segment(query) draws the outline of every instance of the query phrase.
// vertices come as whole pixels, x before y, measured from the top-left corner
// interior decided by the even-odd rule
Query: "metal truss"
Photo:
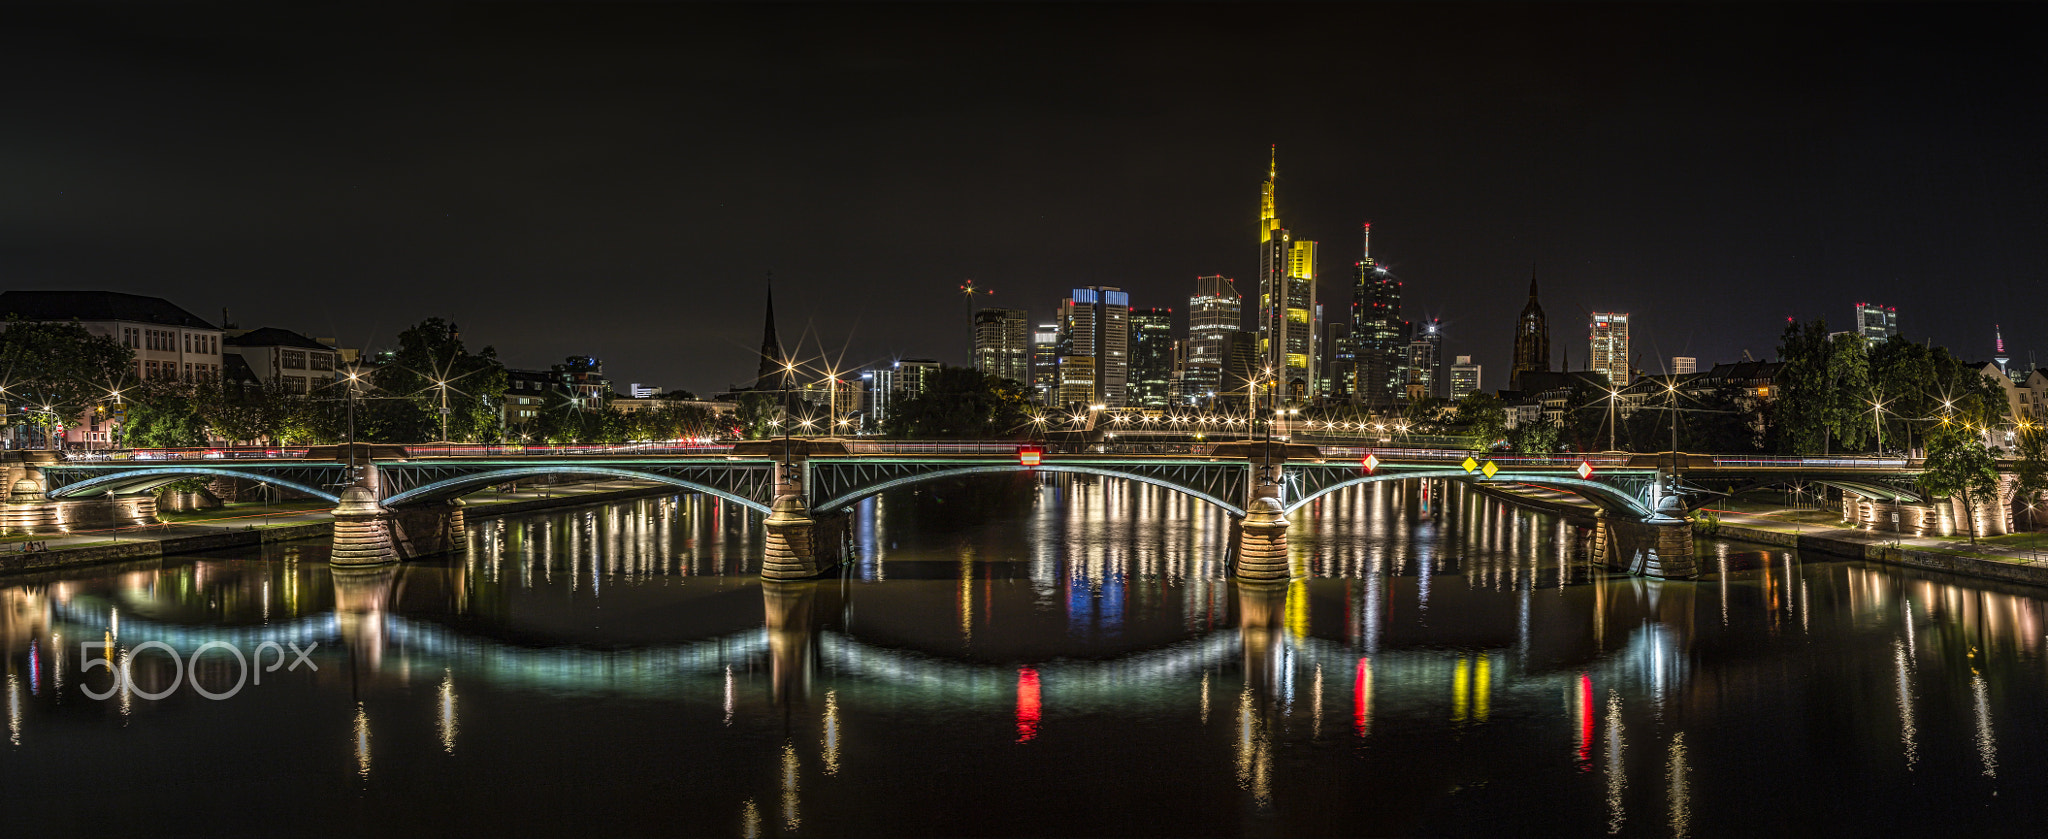
[[[1024,467],[1015,463],[963,458],[848,458],[812,457],[805,463],[806,484],[815,509],[837,509],[884,490],[951,476],[1031,471],[1087,474],[1128,479],[1172,489],[1216,505],[1236,516],[1243,517],[1250,477],[1250,465],[1242,461],[1155,459],[1060,458],[1047,460],[1036,467]]]
[[[569,476],[591,476],[653,481],[722,498],[766,514],[774,500],[775,461],[765,459],[666,461],[651,459],[595,459],[551,458],[544,461],[526,460],[457,461],[447,460],[378,462],[378,483],[384,504],[394,506],[456,497],[493,484],[538,477]]]
[[[42,467],[48,496],[52,498],[81,497],[111,493],[117,495],[138,494],[183,479],[229,477],[281,487],[330,501],[337,501],[340,491],[350,480],[349,469],[345,464],[301,461],[261,462],[240,461],[229,463],[170,463],[143,465],[132,463],[66,463]]]

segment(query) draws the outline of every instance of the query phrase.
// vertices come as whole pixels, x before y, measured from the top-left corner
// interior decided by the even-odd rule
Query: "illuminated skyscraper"
[[[1518,319],[1515,337],[1513,359],[1509,388],[1520,391],[1522,374],[1528,372],[1548,372],[1550,346],[1544,314],[1538,300],[1538,290],[1536,278],[1532,269],[1528,301]]]
[[[1411,404],[1430,398],[1442,398],[1447,394],[1441,373],[1441,346],[1442,338],[1439,321],[1433,319],[1420,325],[1408,346],[1406,397]]]
[[[1315,241],[1293,240],[1277,216],[1275,200],[1277,169],[1276,156],[1262,188],[1260,228],[1260,290],[1258,332],[1260,355],[1271,374],[1281,399],[1290,402],[1307,402],[1316,396],[1312,362],[1317,356],[1317,337],[1313,320],[1315,301]]]
[[[1171,310],[1162,308],[1130,309],[1128,322],[1131,348],[1127,405],[1132,407],[1165,408],[1169,402],[1173,364],[1173,327]]]
[[[1129,352],[1128,294],[1116,288],[1091,286],[1077,289],[1061,305],[1058,405],[1104,405],[1108,407],[1124,407],[1126,400],[1130,357]]]
[[[1033,404],[1052,405],[1058,389],[1058,366],[1060,326],[1057,322],[1037,325],[1032,337],[1030,384]]]
[[[1455,401],[1461,400],[1466,396],[1481,389],[1482,385],[1482,366],[1472,362],[1472,356],[1460,356],[1455,357],[1455,363],[1450,366],[1448,376],[1449,386],[1448,399]]]
[[[1362,258],[1355,266],[1357,271],[1354,289],[1352,343],[1357,369],[1355,391],[1357,401],[1370,408],[1385,409],[1395,407],[1405,395],[1408,325],[1401,319],[1402,283],[1383,266],[1376,264],[1370,254],[1370,222],[1364,225],[1365,246]]]
[[[1590,326],[1590,371],[1606,373],[1610,383],[1617,388],[1625,386],[1632,380],[1629,350],[1629,316],[1625,313],[1594,312]]]
[[[1857,332],[1871,342],[1882,341],[1898,334],[1896,319],[1896,308],[1860,302],[1857,306]]]
[[[1029,382],[1031,336],[1026,312],[1020,309],[1000,308],[985,308],[976,311],[974,361],[976,371],[1024,383]]]
[[[1183,394],[1190,403],[1205,406],[1213,403],[1222,387],[1223,370],[1229,337],[1242,329],[1242,301],[1231,278],[1218,275],[1197,277],[1197,287],[1190,301],[1189,337],[1183,380]]]

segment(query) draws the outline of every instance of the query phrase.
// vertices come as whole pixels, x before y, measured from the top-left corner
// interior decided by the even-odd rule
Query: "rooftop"
[[[0,317],[11,316],[30,321],[124,321],[211,330],[217,328],[162,298],[107,291],[0,291]]]

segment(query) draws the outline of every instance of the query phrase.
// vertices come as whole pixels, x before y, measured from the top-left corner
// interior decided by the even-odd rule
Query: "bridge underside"
[[[175,482],[195,478],[232,478],[288,489],[330,502],[338,501],[338,490],[347,477],[347,467],[341,464],[293,463],[279,466],[234,467],[197,465],[173,465],[138,467],[113,467],[78,465],[52,466],[44,470],[48,497],[55,499],[85,497],[104,494],[127,495],[146,493]]]
[[[1502,471],[1490,479],[1479,473],[1457,469],[1390,469],[1372,474],[1360,474],[1360,467],[1347,465],[1313,464],[1288,464],[1284,480],[1288,483],[1285,495],[1287,512],[1292,512],[1329,493],[1349,487],[1381,482],[1436,479],[1460,481],[1475,484],[1533,484],[1570,492],[1613,514],[1644,520],[1656,517],[1652,499],[1656,478],[1655,470],[1612,471],[1601,480],[1582,479],[1571,474],[1548,471]]]
[[[925,482],[968,475],[1043,472],[1098,475],[1160,486],[1215,505],[1236,517],[1244,517],[1245,509],[1236,499],[1246,499],[1250,467],[1242,461],[1180,461],[1100,462],[1061,460],[1029,468],[1015,463],[965,462],[958,460],[829,460],[821,458],[810,462],[807,472],[815,510],[836,510],[883,491]]]
[[[706,494],[767,514],[773,501],[774,463],[750,461],[714,464],[556,463],[507,465],[488,464],[415,463],[379,465],[378,474],[385,507],[443,502],[491,486],[536,478],[579,477],[639,480],[665,484],[687,491]]]

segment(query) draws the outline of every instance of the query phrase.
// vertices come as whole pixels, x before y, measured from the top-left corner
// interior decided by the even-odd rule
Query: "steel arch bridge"
[[[42,468],[48,497],[55,499],[80,498],[106,494],[129,495],[147,492],[177,481],[195,478],[233,478],[277,486],[331,502],[338,502],[340,491],[350,483],[350,468],[343,463],[288,460],[273,461],[193,462],[101,462],[53,464]]]

